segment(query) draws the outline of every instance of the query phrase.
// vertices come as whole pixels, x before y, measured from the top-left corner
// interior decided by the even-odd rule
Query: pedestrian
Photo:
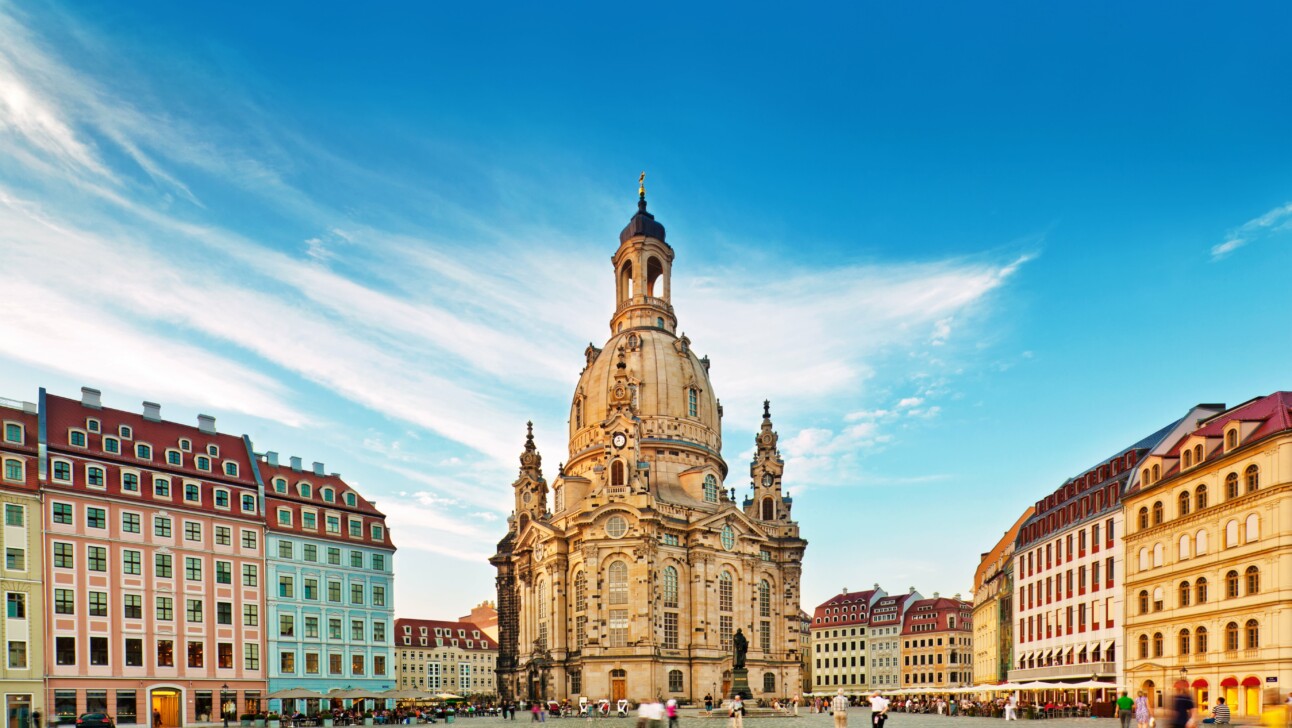
[[[801,699],[800,694],[796,693],[792,701],[793,715],[797,717],[798,715],[798,710]]]
[[[679,728],[679,716],[678,705],[676,699],[670,697],[665,706],[665,710],[668,720],[668,728]]]
[[[1189,692],[1187,683],[1178,684],[1171,706],[1172,708],[1169,722],[1170,728],[1195,728],[1196,722],[1196,705]]]
[[[838,691],[831,704],[831,712],[834,718],[834,724],[835,728],[846,728],[847,724],[847,711],[849,706],[849,702],[841,687]]]
[[[1230,723],[1231,716],[1230,709],[1224,697],[1218,697],[1216,706],[1213,707],[1212,712],[1213,718],[1216,725],[1224,725]]]
[[[1016,696],[1012,695],[1006,699],[1004,707],[1004,718],[1006,721],[1013,720],[1017,721],[1017,700]]]
[[[890,705],[890,701],[886,698],[882,696],[880,692],[875,691],[870,699],[871,713],[872,724],[873,728],[883,728],[888,712]]]
[[[162,717],[159,709],[154,709],[153,714],[153,724],[154,728],[162,728]]]
[[[741,696],[738,694],[734,694],[729,708],[730,728],[743,728],[743,717],[745,710]]]
[[[705,711],[711,712],[713,708],[713,699],[712,694],[706,693],[704,699]],[[1292,697],[1289,698],[1292,700]]]
[[[39,709],[34,709],[31,715],[31,718],[34,728],[41,728],[42,715]]]
[[[1134,720],[1134,709],[1135,701],[1129,697],[1128,691],[1123,691],[1121,695],[1116,701],[1116,705],[1121,724],[1121,728],[1130,728],[1131,724]]]
[[[1137,728],[1149,728],[1149,724],[1152,717],[1152,711],[1145,693],[1142,689],[1138,693],[1134,703],[1134,712]]]

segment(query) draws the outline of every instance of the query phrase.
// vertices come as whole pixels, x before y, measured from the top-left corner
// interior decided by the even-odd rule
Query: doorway
[[[616,669],[611,671],[611,700],[616,703],[620,700],[626,699],[627,695],[626,684],[626,671],[622,669]]]
[[[29,728],[32,703],[32,696],[28,694],[9,694],[7,700],[8,728]]]
[[[155,728],[159,725],[163,728],[179,728],[183,725],[181,709],[182,704],[180,690],[168,688],[155,688],[150,691],[151,697],[152,721]]]

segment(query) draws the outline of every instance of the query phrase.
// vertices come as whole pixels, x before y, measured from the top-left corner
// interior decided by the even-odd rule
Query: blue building
[[[291,688],[303,688],[324,693],[336,689],[389,690],[397,685],[393,653],[393,544],[382,513],[335,474],[327,474],[321,462],[303,470],[300,458],[292,457],[288,465],[279,465],[277,453],[268,452],[256,463],[264,483],[266,511],[266,663],[269,693]],[[282,709],[278,701],[271,700],[271,709]]]

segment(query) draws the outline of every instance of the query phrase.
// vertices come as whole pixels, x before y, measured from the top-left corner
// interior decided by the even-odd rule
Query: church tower
[[[710,359],[696,354],[688,337],[680,331],[671,300],[674,254],[663,227],[647,209],[644,183],[638,190],[637,210],[621,233],[611,261],[616,293],[607,342],[586,347],[570,406],[568,456],[548,489],[530,430],[523,453],[508,530],[490,561],[497,571],[499,630],[498,686],[504,700],[646,699],[661,696],[697,702],[707,693],[729,694],[733,638],[738,629],[749,640],[746,662],[753,695],[769,699],[797,692],[800,681],[799,579],[805,547],[781,490],[783,467],[766,403],[753,466],[756,499],[740,507],[724,485],[729,469],[722,455],[722,408],[710,379]]]

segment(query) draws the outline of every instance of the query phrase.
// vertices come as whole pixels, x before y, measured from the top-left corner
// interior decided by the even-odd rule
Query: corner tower
[[[729,471],[722,454],[722,407],[713,390],[708,357],[697,355],[678,323],[671,301],[674,252],[665,239],[665,228],[647,211],[644,185],[638,189],[637,209],[622,232],[611,260],[616,292],[609,339],[601,346],[588,344],[570,406],[568,456],[550,485],[544,481],[532,439],[527,440],[515,489],[515,511],[491,561],[497,571],[500,649],[497,672],[500,695],[505,700],[643,699],[664,696],[697,701],[710,692],[730,693],[733,638],[739,629],[749,642],[746,663],[754,696],[768,699],[797,690],[800,683],[799,579],[805,545],[780,493],[783,468],[767,408],[753,469],[756,482],[770,474],[771,519],[761,519],[760,504],[740,508],[723,483]]]

